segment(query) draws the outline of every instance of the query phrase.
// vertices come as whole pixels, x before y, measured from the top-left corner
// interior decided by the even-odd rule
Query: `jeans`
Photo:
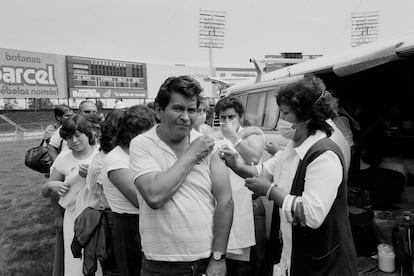
[[[177,262],[155,261],[147,260],[144,255],[142,263],[142,272],[141,276],[201,276],[206,273],[207,266],[209,262],[209,258],[199,260],[190,262]]]

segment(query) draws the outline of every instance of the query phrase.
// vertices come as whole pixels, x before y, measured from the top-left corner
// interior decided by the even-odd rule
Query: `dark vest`
[[[298,225],[292,225],[292,239],[291,276],[302,276],[325,275],[340,276],[338,275],[351,276],[358,276],[357,263],[357,259],[348,216],[346,183],[347,179],[347,172],[343,168],[343,180],[339,187],[336,198],[326,218],[319,228],[315,229]],[[306,169],[309,164],[325,151],[330,150],[336,153],[340,159],[342,164],[344,164],[343,156],[339,148],[333,141],[328,138],[324,138],[315,143],[308,151],[303,159],[299,163],[292,186],[290,194],[292,195],[301,196],[304,190]]]

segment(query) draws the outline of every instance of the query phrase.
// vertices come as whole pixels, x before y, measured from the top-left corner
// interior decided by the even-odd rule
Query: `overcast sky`
[[[1,10],[0,22],[1,30],[0,48],[8,48],[41,52],[151,63],[209,66],[208,49],[198,47],[199,15],[201,9],[225,11],[226,20],[224,49],[217,49],[213,51],[214,66],[231,66],[250,67],[249,58],[262,58],[267,54],[277,54],[284,52],[300,51],[306,54],[324,54],[349,48],[351,44],[351,12],[362,12],[379,11],[379,38],[384,39],[407,33],[414,33],[414,1],[408,0],[234,0],[107,0],[0,0]]]

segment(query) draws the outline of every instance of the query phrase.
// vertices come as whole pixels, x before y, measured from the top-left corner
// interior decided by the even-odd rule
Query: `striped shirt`
[[[193,167],[173,197],[160,208],[155,210],[148,206],[139,192],[138,197],[140,208],[140,231],[143,251],[146,258],[150,260],[175,262],[182,261],[193,261],[210,257],[213,238],[213,221],[215,205],[215,199],[212,193],[212,185],[210,179],[210,154]],[[177,160],[176,154],[157,135],[155,126],[149,131],[134,138],[130,145],[130,167],[134,172],[134,181],[141,176],[149,173],[167,171]],[[190,134],[190,142],[203,134],[192,130]]]

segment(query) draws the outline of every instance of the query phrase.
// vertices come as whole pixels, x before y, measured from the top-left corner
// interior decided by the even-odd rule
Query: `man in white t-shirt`
[[[225,253],[233,217],[233,204],[227,168],[217,154],[213,154],[214,139],[192,130],[197,114],[197,97],[202,90],[199,83],[190,76],[169,77],[161,86],[155,101],[158,105],[161,123],[145,133],[138,136],[130,142],[130,166],[134,173],[134,182],[139,191],[140,219],[140,231],[144,256],[143,275],[217,275],[226,275]]]

